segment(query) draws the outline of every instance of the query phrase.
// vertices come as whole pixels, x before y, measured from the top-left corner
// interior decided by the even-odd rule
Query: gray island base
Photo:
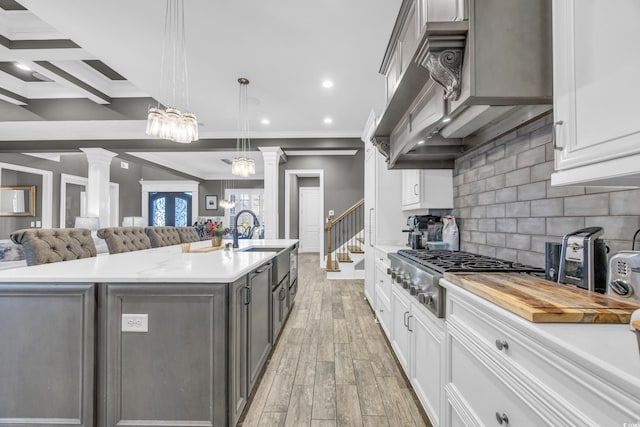
[[[0,426],[58,426],[65,425],[109,427],[119,425],[156,426],[235,426],[263,369],[297,289],[297,240],[243,241],[244,247],[281,248],[277,251],[262,250],[221,254],[225,251],[181,254],[178,246],[93,258],[93,265],[77,265],[75,280],[71,278],[76,263],[87,264],[84,260],[17,269],[0,273]],[[114,281],[103,280],[130,270],[137,260],[141,269],[150,262],[161,265],[164,259],[170,281],[155,277],[119,277]],[[215,281],[204,282],[200,264],[206,265]],[[92,271],[96,280],[78,282]],[[67,277],[62,277],[58,270],[64,263]],[[121,262],[121,273],[101,269],[113,269]],[[216,262],[227,262],[216,273]],[[48,270],[50,281],[44,281]],[[182,271],[175,270],[182,263]]]

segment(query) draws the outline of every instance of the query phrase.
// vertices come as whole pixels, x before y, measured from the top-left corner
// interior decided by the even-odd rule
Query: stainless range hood
[[[551,0],[470,0],[461,3],[423,0],[404,0],[380,70],[387,80],[387,107],[377,121],[373,141],[387,158],[388,168],[452,168],[456,157],[550,111],[552,107]],[[431,21],[433,17],[451,19]]]

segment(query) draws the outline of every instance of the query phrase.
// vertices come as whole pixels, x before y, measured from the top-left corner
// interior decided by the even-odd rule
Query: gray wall
[[[319,187],[320,183],[319,177],[304,177],[292,176],[291,181],[290,208],[290,238],[295,239],[299,238],[299,190],[303,187]],[[284,194],[279,196],[284,199]]]
[[[354,156],[289,156],[287,162],[280,164],[279,175],[279,223],[280,237],[284,237],[284,216],[285,209],[284,202],[284,178],[286,170],[303,169],[315,169],[324,171],[324,206],[325,210],[323,217],[327,216],[329,210],[334,210],[336,215],[340,214],[364,197],[364,151],[360,148]],[[292,217],[294,212],[292,207]]]
[[[27,186],[36,185],[36,217],[0,217],[0,239],[8,239],[11,232],[24,228],[29,228],[31,222],[41,218],[42,206],[42,196],[41,192],[42,186],[42,176],[28,173],[10,170],[2,169],[2,186]]]
[[[631,249],[631,238],[640,225],[640,190],[613,190],[609,188],[576,186],[564,187],[550,187],[550,176],[554,168],[554,155],[552,143],[551,114],[511,133],[458,159],[454,172],[454,215],[460,219],[461,249],[520,262],[544,268],[545,241],[560,242],[563,235],[583,227],[594,226],[604,227],[606,241],[613,253],[620,250]]]
[[[264,180],[211,180],[209,181],[203,181],[199,186],[199,216],[208,217],[225,217],[225,210],[220,207],[220,202],[224,196],[224,188],[264,188]],[[218,210],[205,210],[205,195],[216,195],[218,198]]]

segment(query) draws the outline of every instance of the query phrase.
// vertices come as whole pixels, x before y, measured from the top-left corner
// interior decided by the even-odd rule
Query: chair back
[[[200,235],[194,227],[176,227],[176,231],[178,232],[180,239],[180,243],[188,243],[200,241]]]
[[[13,242],[22,246],[26,261],[28,266],[66,261],[84,258],[95,257],[97,253],[95,244],[90,230],[82,228],[68,228],[62,229],[58,228],[56,229],[24,229],[13,232],[10,237]]]
[[[151,248],[151,244],[145,232],[143,227],[111,227],[107,228],[99,229],[97,233],[98,237],[104,239],[107,245],[110,254],[114,254],[142,250]]]
[[[181,239],[179,234],[175,227],[169,226],[158,226],[154,227],[146,227],[145,232],[149,238],[152,248],[174,245],[181,243]]]

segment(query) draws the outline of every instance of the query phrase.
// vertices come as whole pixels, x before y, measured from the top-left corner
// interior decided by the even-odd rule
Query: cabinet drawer
[[[473,355],[466,346],[455,337],[451,337],[451,381],[460,394],[470,410],[478,419],[480,424],[490,426],[502,424],[506,421],[506,425],[514,427],[521,426],[538,426],[551,425],[543,419],[530,407],[516,396],[502,381],[496,371],[492,372],[485,362]],[[503,417],[503,423],[498,422],[497,417]]]
[[[386,270],[388,267],[382,267],[378,264],[376,264],[375,281],[377,288],[376,292],[379,292],[383,294],[387,300],[391,300],[391,279]]]
[[[507,325],[508,319],[512,317],[517,320],[516,316],[487,303],[475,304],[448,293],[448,303],[447,320],[464,335],[475,342],[500,364],[507,367],[519,377],[534,394],[541,394],[546,403],[555,409],[555,413],[569,424],[586,425],[621,425],[631,419],[640,419],[640,405],[637,400],[616,390],[616,386],[608,383],[592,373],[589,368],[578,363],[565,354],[560,354],[519,331]],[[502,350],[498,349],[496,341],[500,342]]]
[[[376,285],[376,300],[375,309],[376,315],[384,331],[390,340],[391,310],[391,306],[390,299],[385,297],[383,293],[378,285]]]
[[[386,272],[386,268],[390,267],[390,260],[388,259],[387,252],[381,249],[376,248],[374,252],[375,258],[375,263],[381,267],[384,267]]]

